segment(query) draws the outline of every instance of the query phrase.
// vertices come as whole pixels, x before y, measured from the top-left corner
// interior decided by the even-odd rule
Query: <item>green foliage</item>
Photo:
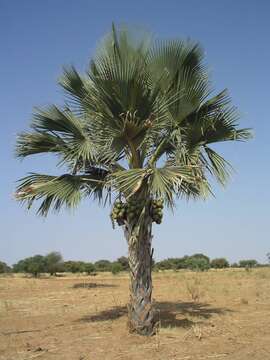
[[[202,270],[206,270],[210,268],[210,259],[206,256],[203,254],[195,254],[191,256],[185,256],[181,258],[169,258],[156,263],[155,268],[159,270],[177,270],[181,269]]]
[[[58,252],[51,252],[45,256],[45,262],[46,272],[50,273],[50,275],[54,275],[58,272],[61,272],[63,269],[63,262],[62,255]]]
[[[13,270],[14,272],[23,273],[27,273],[31,274],[36,277],[37,277],[42,273],[46,272],[46,264],[45,257],[41,255],[34,255],[36,256],[26,258],[22,260],[20,260],[17,264],[13,265]]]
[[[85,263],[82,261],[65,261],[63,264],[63,268],[64,272],[81,273],[85,271]]]
[[[257,266],[258,264],[259,263],[255,260],[253,259],[249,259],[247,260],[240,260],[239,263],[239,267],[244,268],[253,268]]]
[[[214,268],[218,269],[227,268],[229,267],[229,261],[228,263],[227,259],[223,258],[216,258],[211,261],[211,267]]]
[[[10,273],[11,272],[11,268],[4,262],[0,261],[0,274],[6,273]]]
[[[121,264],[123,271],[128,271],[129,269],[129,265],[128,258],[124,256],[121,257],[117,259],[117,263]]]
[[[122,271],[123,271],[122,265],[118,262],[113,262],[111,265],[111,270],[112,274],[116,275],[117,274],[121,272]]]
[[[94,263],[96,270],[96,271],[101,272],[109,272],[111,271],[111,267],[112,265],[110,261],[108,260],[100,260],[96,262],[95,261],[95,265]]]
[[[59,82],[60,86],[66,91],[67,98],[62,108],[53,105],[43,109],[35,109],[30,131],[19,134],[16,150],[18,157],[23,158],[34,154],[51,153],[58,155],[60,165],[65,167],[65,173],[60,176],[55,176],[33,173],[20,180],[16,193],[17,199],[31,207],[34,202],[39,201],[38,214],[46,216],[49,210],[59,211],[62,207],[75,208],[85,196],[104,202],[111,199],[111,193],[116,198],[123,197],[125,204],[140,193],[147,199],[163,199],[166,206],[173,207],[175,198],[201,198],[211,194],[209,177],[213,177],[224,186],[229,176],[231,169],[227,161],[212,148],[212,144],[225,141],[246,140],[251,136],[249,129],[238,129],[238,113],[232,104],[226,90],[216,95],[211,95],[211,86],[204,62],[204,53],[199,44],[188,41],[176,40],[160,41],[143,36],[135,36],[125,28],[113,29],[100,45],[85,74],[79,74],[74,67],[66,68]],[[112,213],[112,217],[122,226],[128,219],[125,208],[123,213]],[[153,221],[159,224],[162,220],[162,211],[152,211]],[[136,211],[129,214],[135,219]]]
[[[192,256],[187,259],[186,264],[187,268],[196,271],[205,271],[209,269],[210,268],[210,264],[205,257],[194,257]]]
[[[93,264],[89,262],[90,263],[85,263],[83,267],[84,271],[85,272],[89,275],[93,275],[95,273],[96,269],[94,265],[95,264]]]

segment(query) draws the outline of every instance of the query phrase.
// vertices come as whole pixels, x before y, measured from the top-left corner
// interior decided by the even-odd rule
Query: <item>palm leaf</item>
[[[76,175],[65,174],[61,176],[52,176],[33,173],[21,179],[17,188],[16,195],[17,199],[28,204],[28,208],[30,208],[34,200],[42,200],[41,204],[37,211],[40,215],[46,216],[50,208],[56,211],[59,211],[61,207],[65,206],[68,208],[73,208],[77,206],[81,200],[83,196],[93,194],[96,198],[105,185],[104,178],[97,175],[99,173],[88,175]]]

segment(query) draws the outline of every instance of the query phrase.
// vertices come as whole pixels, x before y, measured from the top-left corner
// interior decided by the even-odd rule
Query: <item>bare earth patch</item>
[[[26,360],[31,359],[58,360],[142,360],[201,360],[205,359],[246,360],[270,360],[270,268],[253,270],[249,272],[238,270],[211,271],[204,273],[195,273],[186,271],[154,273],[154,297],[157,309],[158,325],[158,332],[156,336],[148,338],[128,334],[126,326],[127,315],[126,306],[128,299],[128,274],[122,274],[115,276],[108,274],[100,274],[94,277],[74,276],[34,279],[16,276],[0,278],[0,360]]]

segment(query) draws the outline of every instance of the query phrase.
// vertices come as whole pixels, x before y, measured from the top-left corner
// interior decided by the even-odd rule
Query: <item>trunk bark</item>
[[[130,302],[128,306],[128,325],[130,332],[135,332],[141,335],[153,335],[155,332],[155,320],[154,311],[152,303],[152,256],[153,254],[151,246],[152,240],[152,220],[150,216],[149,211],[145,211],[136,222],[132,223],[125,222],[125,236],[128,243],[128,253],[130,272]]]

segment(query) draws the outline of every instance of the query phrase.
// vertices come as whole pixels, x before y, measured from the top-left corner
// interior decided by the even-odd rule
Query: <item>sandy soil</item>
[[[20,277],[0,277],[0,360],[26,360],[31,359],[58,360],[150,360],[154,359],[167,360],[200,360],[204,359],[237,360],[270,360],[270,268],[253,270],[249,272],[240,270],[212,271],[199,274],[186,271],[154,273],[154,297],[159,316],[158,335],[148,338],[128,334],[126,326],[126,306],[128,299],[128,274],[122,274],[114,276],[110,274],[100,274],[94,277],[83,276],[79,277],[73,276],[35,279]]]

